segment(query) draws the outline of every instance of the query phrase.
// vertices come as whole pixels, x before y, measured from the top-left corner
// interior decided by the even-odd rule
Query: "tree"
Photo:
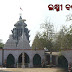
[[[56,35],[56,40],[54,42],[54,50],[59,51],[62,49],[71,49],[72,47],[72,27],[71,24],[69,28],[66,28],[66,26],[63,26],[61,30],[59,31],[61,32],[56,33],[59,35]]]
[[[41,24],[41,29],[43,29],[43,32],[42,33],[38,32],[36,35],[32,45],[32,48],[35,49],[35,48],[42,49],[46,48],[50,51],[51,51],[53,47],[52,42],[53,30],[53,25],[49,23],[51,22],[49,22],[45,21],[45,23]]]
[[[42,25],[41,23],[41,29],[44,29],[42,34],[43,34],[44,37],[46,37],[46,39],[50,40],[51,38],[52,40],[54,32],[54,28],[53,24],[52,24],[46,20]]]
[[[0,49],[1,49],[4,47],[4,43],[3,45],[1,38],[0,41]]]
[[[52,43],[54,32],[54,28],[53,24],[46,19],[44,23],[41,24],[41,29],[43,29],[42,35],[42,39],[43,37],[45,41],[45,45],[44,46],[50,51],[54,50],[53,49],[53,41]]]
[[[37,33],[34,40],[32,45],[32,49],[42,49],[46,48],[50,51],[52,49],[52,45],[51,41],[46,39],[46,38],[42,36],[38,33]]]
[[[64,36],[63,41],[63,45],[64,43],[63,49],[71,49],[72,47],[72,25],[70,25],[70,26],[67,30],[66,34]]]
[[[40,33],[38,32],[36,35],[32,45],[32,49],[43,49],[42,44],[40,37]]]

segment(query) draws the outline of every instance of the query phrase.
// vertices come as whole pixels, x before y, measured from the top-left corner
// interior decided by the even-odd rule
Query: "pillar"
[[[24,59],[24,51],[22,54],[22,68],[25,68]]]
[[[56,65],[58,65],[58,56],[56,56]]]

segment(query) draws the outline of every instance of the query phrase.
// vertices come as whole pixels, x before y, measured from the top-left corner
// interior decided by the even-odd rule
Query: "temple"
[[[6,65],[6,67],[18,67],[16,66],[21,67],[41,67],[42,60],[43,62],[45,59],[44,54],[44,50],[35,49],[35,50],[32,49],[29,44],[30,41],[29,40],[30,35],[29,34],[30,30],[28,30],[27,25],[25,22],[27,20],[23,19],[22,18],[20,15],[19,21],[17,21],[14,25],[14,27],[12,31],[11,29],[12,33],[4,46],[3,51],[2,49],[3,53],[2,51],[2,57],[1,64]]]
[[[0,49],[0,66],[6,67],[9,68],[17,67],[21,68],[38,67],[43,67],[42,64],[46,64],[44,65],[48,66],[52,65],[53,66],[58,66],[58,65],[68,67],[68,65],[72,63],[72,54],[71,56],[72,50],[66,50],[59,52],[52,52],[52,54],[49,54],[51,53],[47,51],[46,53],[44,49],[36,49],[38,48],[33,49],[30,47],[29,42],[30,42],[29,39],[30,35],[29,34],[30,31],[27,27],[26,20],[21,18],[23,17],[21,15],[19,18],[19,22],[18,20],[14,25],[14,27],[11,31],[12,33],[9,37],[9,38],[5,44],[3,49]]]

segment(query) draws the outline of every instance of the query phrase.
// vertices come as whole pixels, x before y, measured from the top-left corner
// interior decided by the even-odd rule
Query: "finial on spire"
[[[22,20],[22,14],[20,12],[19,17],[20,15],[19,20]]]
[[[23,10],[20,6],[20,15],[19,13],[20,17],[19,20],[22,20],[22,12]]]

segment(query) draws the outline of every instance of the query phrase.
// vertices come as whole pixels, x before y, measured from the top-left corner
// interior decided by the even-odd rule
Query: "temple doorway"
[[[11,68],[13,68],[15,63],[15,59],[13,55],[11,54],[9,54],[7,58],[7,60],[6,67]]]
[[[25,52],[24,55],[24,61],[25,67],[28,67],[29,61],[29,57]],[[18,63],[21,67],[22,63],[22,53],[21,53],[18,58]]]
[[[58,63],[59,67],[66,68],[67,70],[68,66],[68,62],[66,58],[62,55],[58,57]]]
[[[33,58],[33,63],[34,67],[41,67],[41,58],[39,54],[35,54]]]

